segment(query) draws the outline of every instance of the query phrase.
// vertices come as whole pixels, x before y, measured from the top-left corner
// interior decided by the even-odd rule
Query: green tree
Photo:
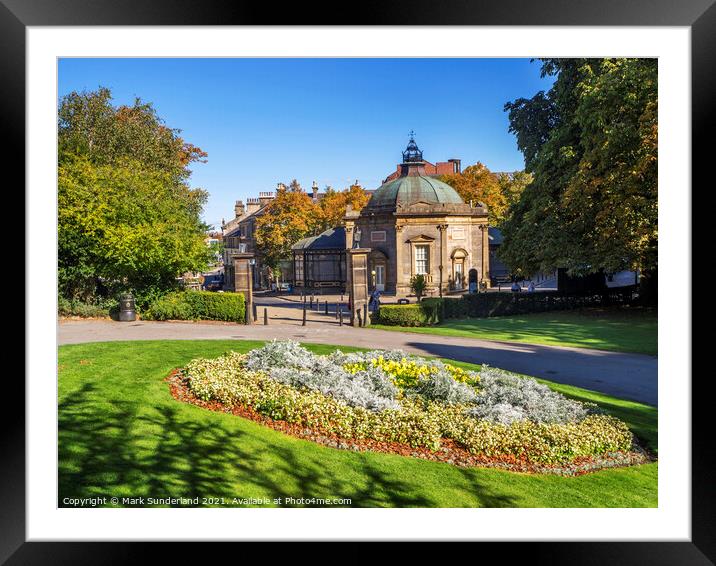
[[[62,98],[58,112],[58,141],[60,162],[75,155],[82,155],[98,165],[113,164],[129,159],[141,164],[142,168],[167,173],[176,179],[186,180],[190,175],[189,164],[196,161],[204,162],[208,154],[179,136],[180,130],[168,128],[157,114],[151,103],[146,103],[137,97],[132,106],[113,106],[111,90],[101,87],[97,91],[85,92],[72,92]]]
[[[104,295],[113,294],[120,290],[131,290],[142,296],[172,288],[176,277],[184,272],[202,269],[209,258],[209,251],[203,241],[206,227],[199,218],[208,194],[204,190],[189,188],[190,162],[204,159],[206,153],[178,137],[178,131],[167,128],[150,105],[137,100],[133,106],[112,106],[110,91],[102,88],[95,92],[69,94],[60,101],[58,123],[59,162],[58,167],[58,260],[59,292],[63,297],[91,302]]]
[[[657,270],[657,59],[547,59],[542,61],[542,75],[557,77],[549,93],[540,92],[530,99],[518,99],[505,105],[518,146],[525,156],[526,169],[534,178],[511,209],[503,228],[505,238],[500,257],[518,273],[528,274],[564,266],[573,274],[640,268],[647,278]]]
[[[58,226],[59,264],[65,296],[90,300],[94,291],[91,281],[75,280],[71,275],[83,269],[90,279],[101,279],[106,287],[129,289],[139,292],[172,288],[178,275],[204,267],[211,253],[203,240],[203,227],[193,210],[200,207],[207,195],[202,191],[178,191],[166,173],[144,170],[140,163],[127,162],[121,166],[95,165],[81,155],[72,160],[66,160],[59,169],[58,186]]]
[[[516,171],[512,173],[498,173],[498,182],[502,193],[505,197],[507,202],[508,208],[514,206],[520,199],[522,194],[527,186],[532,182],[533,178],[531,174],[525,171]],[[505,212],[503,220],[509,215],[509,210]]]

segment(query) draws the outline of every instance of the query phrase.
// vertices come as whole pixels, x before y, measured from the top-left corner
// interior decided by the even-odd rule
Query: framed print
[[[437,12],[429,2],[370,3],[348,18],[304,6],[273,10],[248,4],[151,2],[0,1],[5,138],[26,157],[26,386],[7,378],[7,399],[25,399],[24,415],[5,411],[1,557],[7,564],[124,562],[139,556],[154,541],[487,541],[513,556],[552,563],[709,564],[716,560],[707,391],[691,371],[691,210],[693,175],[703,171],[713,123],[715,9],[710,0],[676,6],[664,1],[605,5],[588,2],[443,3]]]

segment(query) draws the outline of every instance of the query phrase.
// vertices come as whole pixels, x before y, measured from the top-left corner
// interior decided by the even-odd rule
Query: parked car
[[[223,289],[223,274],[214,274],[210,275],[204,275],[204,281],[202,286],[203,290],[210,291],[218,291]]]

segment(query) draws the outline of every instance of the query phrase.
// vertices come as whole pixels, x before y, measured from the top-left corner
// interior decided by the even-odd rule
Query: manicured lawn
[[[376,324],[371,327],[387,330],[412,332],[493,340],[567,346],[657,355],[657,314],[655,310],[633,309],[586,309],[578,311],[562,311],[514,316],[477,319],[462,319],[448,320],[439,325],[428,327],[405,327],[387,326]]]
[[[657,463],[605,471],[574,478],[522,474],[486,469],[469,469],[393,455],[336,450],[288,436],[247,420],[174,401],[163,379],[170,370],[197,356],[215,357],[228,350],[245,351],[258,346],[258,342],[227,340],[199,341],[151,341],[95,343],[60,347],[59,357],[59,506],[65,497],[223,497],[228,498],[324,497],[351,498],[353,506],[374,507],[653,507],[657,505]],[[656,446],[656,409],[563,385],[553,385],[560,391],[599,402]],[[311,350],[325,354],[335,347],[311,345]]]

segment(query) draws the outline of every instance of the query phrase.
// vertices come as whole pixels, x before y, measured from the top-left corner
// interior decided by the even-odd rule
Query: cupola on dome
[[[410,139],[405,151],[402,152],[403,160],[400,166],[400,176],[376,189],[366,207],[366,211],[375,210],[388,211],[410,206],[417,203],[436,204],[464,204],[464,202],[456,191],[450,186],[434,177],[425,174],[425,163],[422,152],[415,141],[412,131]]]

